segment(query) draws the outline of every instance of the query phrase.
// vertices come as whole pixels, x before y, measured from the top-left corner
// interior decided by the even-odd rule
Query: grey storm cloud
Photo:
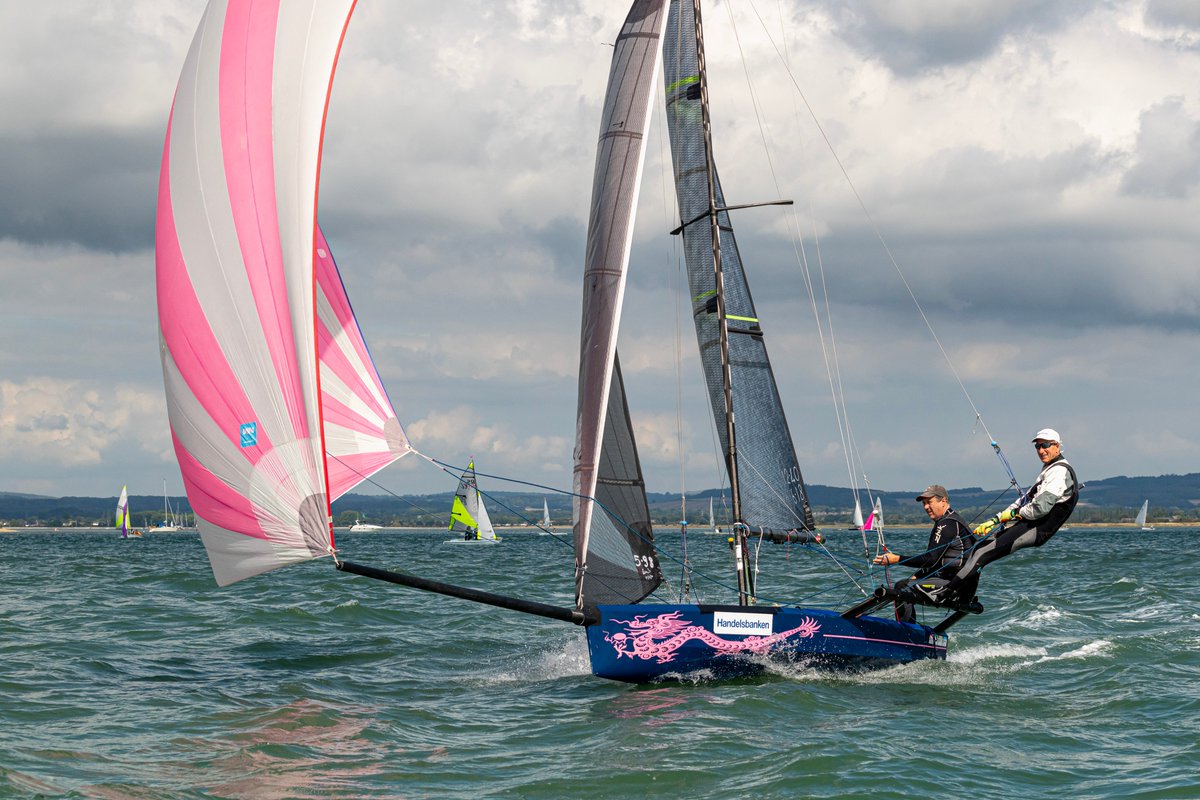
[[[998,3],[977,2],[973,0],[852,0],[848,3],[832,3],[828,6],[845,40],[870,57],[877,58],[896,74],[907,76],[946,66],[955,66],[985,59],[995,51],[1008,37],[1032,31],[1045,35],[1059,29],[1076,11],[1058,0],[1014,0]]]
[[[154,234],[154,207],[164,131],[118,132],[97,130],[43,132],[35,136],[4,135],[0,140],[0,169],[5,189],[0,194],[0,237],[36,245],[72,244],[103,252],[128,252],[152,246]]]
[[[1125,194],[1152,197],[1186,197],[1200,182],[1200,120],[1189,115],[1181,97],[1171,97],[1142,112],[1134,162],[1122,180],[1121,189]]]
[[[1145,11],[1147,21],[1162,25],[1174,25],[1188,27],[1200,31],[1200,4],[1192,0],[1148,0]]]
[[[69,429],[69,420],[65,414],[43,414],[30,419],[21,420],[16,423],[16,429],[23,432],[42,431],[60,431]]]

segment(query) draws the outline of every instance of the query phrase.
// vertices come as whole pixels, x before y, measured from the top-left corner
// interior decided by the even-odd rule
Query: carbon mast
[[[731,542],[737,576],[739,605],[753,605],[756,601],[755,578],[751,563],[748,540],[748,528],[743,511],[739,471],[729,325],[722,254],[720,212],[770,205],[792,205],[792,200],[782,200],[732,205],[725,205],[720,202],[713,147],[707,73],[704,46],[701,0],[692,0],[693,14],[693,31],[697,64],[696,82],[698,89],[703,148],[707,208],[671,232],[677,235],[694,223],[708,218],[713,265],[715,310],[718,333],[726,446],[724,456],[730,481],[732,524]],[[812,541],[807,533],[764,531],[764,538],[773,541]],[[761,337],[761,330],[739,330],[739,332]],[[758,319],[736,318],[756,326]]]
[[[694,22],[705,166],[708,194],[708,216],[713,260],[716,306],[724,399],[727,447],[724,455],[730,480],[734,555],[737,573],[739,605],[751,604],[754,595],[753,576],[749,568],[746,528],[741,511],[737,458],[736,431],[732,394],[732,377],[729,355],[728,324],[726,316],[718,209],[716,198],[715,170],[711,132],[711,123],[703,35],[701,0],[693,0]]]

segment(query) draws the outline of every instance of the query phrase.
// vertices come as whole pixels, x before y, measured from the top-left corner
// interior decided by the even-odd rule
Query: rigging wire
[[[681,583],[679,601],[683,601],[690,595],[691,585],[689,578],[690,563],[687,550],[686,447],[684,426],[683,365],[682,298],[688,293],[679,291],[677,283],[681,274],[678,242],[675,237],[669,237],[670,244],[667,249],[668,283],[673,298],[674,322],[672,336],[675,394],[675,421],[679,476],[682,561]],[[659,170],[662,214],[666,229],[670,227],[675,207],[667,182],[667,170]],[[657,126],[660,162],[665,163],[671,156],[664,141],[665,119]],[[659,91],[659,96],[665,96],[664,76],[660,74],[655,80],[655,90]],[[686,287],[687,278],[685,273],[682,279]]]
[[[976,424],[982,427],[993,449],[1000,459],[1008,473],[1013,486],[1020,489],[1014,474],[1000,446],[988,428],[979,410],[953,362],[940,339],[869,209],[850,176],[848,171],[795,76],[785,56],[781,51],[753,0],[749,0],[749,4],[780,61],[798,95],[865,217],[871,229],[908,294],[964,396],[974,413]]]
[[[857,505],[859,494],[856,465],[862,461],[855,445],[845,403],[845,391],[839,365],[830,304],[819,243],[815,229],[814,239],[817,255],[817,263],[826,314],[821,315],[815,283],[809,265],[803,237],[794,209],[784,216],[814,319],[840,440],[854,499]],[[784,195],[774,162],[768,126],[764,122],[758,94],[755,90],[731,5],[726,5],[743,68],[743,72],[756,117],[768,167],[778,199]],[[870,557],[864,534],[864,555]],[[815,214],[810,212],[810,216],[815,227]]]
[[[735,586],[713,576],[691,564],[687,564],[688,588],[696,597],[695,603],[700,601],[695,579],[699,578],[716,587],[729,591],[737,591]],[[582,498],[580,494],[543,484],[495,474],[477,471],[476,476],[534,488],[548,492]],[[326,453],[328,457],[337,461],[392,498],[397,499],[432,517],[440,516],[385,487],[372,477],[364,475],[334,455]],[[412,453],[433,465],[442,472],[457,481],[466,467],[451,464],[429,456],[413,448]],[[860,575],[867,574],[856,568],[848,568],[841,558],[821,543],[819,549],[810,544],[800,545],[826,555],[844,572],[849,580],[861,591],[861,587],[850,573],[852,569]],[[530,525],[545,530],[516,509],[503,502],[498,496],[476,487],[479,492],[498,507],[506,509]],[[643,541],[650,541],[640,535],[599,501],[594,498],[588,498],[613,519]],[[546,530],[548,534],[560,544],[573,547],[573,542],[560,536],[552,530]],[[656,548],[659,555],[684,567],[684,562],[669,553]],[[603,583],[603,579],[593,575],[591,579]],[[663,569],[664,581],[668,576]]]

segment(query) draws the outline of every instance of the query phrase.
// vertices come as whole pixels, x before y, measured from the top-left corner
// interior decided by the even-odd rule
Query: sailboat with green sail
[[[473,458],[462,474],[451,508],[449,530],[454,537],[446,541],[447,544],[497,544],[501,540],[496,534],[486,507],[483,496],[478,488]]]
[[[142,532],[133,527],[129,504],[127,486],[123,486],[117,503],[115,515],[115,527],[122,539],[141,538]]]

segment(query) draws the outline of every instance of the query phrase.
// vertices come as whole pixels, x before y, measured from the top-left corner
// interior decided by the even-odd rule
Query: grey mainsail
[[[634,0],[615,45],[598,142],[585,263],[573,501],[577,604],[580,609],[602,603],[630,603],[640,601],[661,583],[662,575],[654,548],[645,491],[617,357],[616,344],[633,228],[633,215],[641,183],[644,143],[649,125],[653,88],[661,57],[661,38],[666,19],[666,0]]]
[[[731,475],[736,470],[742,520],[752,531],[814,530],[815,525],[758,318],[738,250],[728,212],[718,210],[723,296],[727,329],[733,414],[736,421],[736,450],[731,456],[725,404],[724,366],[722,362],[712,236],[709,223],[710,198],[694,10],[691,0],[672,0],[664,45],[664,64],[667,115],[679,210],[685,226],[682,233],[696,333],[716,426],[726,456]],[[712,176],[716,209],[724,207],[725,202],[714,164]]]

